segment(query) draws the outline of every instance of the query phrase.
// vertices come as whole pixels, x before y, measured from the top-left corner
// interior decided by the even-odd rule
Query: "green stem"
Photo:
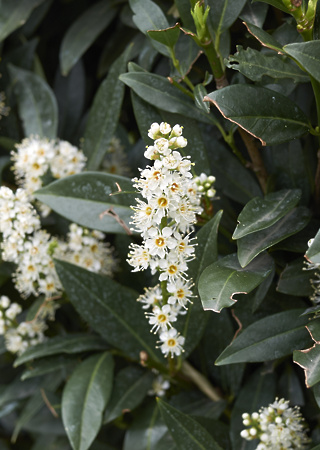
[[[194,382],[195,385],[211,400],[216,402],[221,400],[224,398],[220,394],[217,389],[215,389],[204,375],[199,372],[192,366],[186,361],[184,361],[181,368],[181,372]]]
[[[169,80],[171,84],[172,84],[180,90],[185,94],[187,95],[194,100],[194,95],[188,89],[184,88],[181,84],[177,82],[173,79],[170,76]]]

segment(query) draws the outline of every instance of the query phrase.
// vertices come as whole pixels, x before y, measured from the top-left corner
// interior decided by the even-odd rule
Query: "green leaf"
[[[18,103],[19,114],[23,124],[24,132],[26,136],[35,135],[42,137],[55,138],[57,133],[58,117],[58,111],[56,99],[50,87],[43,79],[31,72],[19,68],[9,64],[8,67],[13,87]]]
[[[214,116],[206,113],[198,109],[190,99],[184,94],[170,83],[169,80],[161,76],[155,74],[144,72],[132,72],[123,74],[119,77],[121,81],[131,88],[132,90],[144,100],[162,110],[174,113],[178,113],[187,117],[209,124],[216,124],[218,121]]]
[[[313,263],[316,264],[320,263],[320,228],[313,240],[311,240],[310,245],[305,255],[308,260]]]
[[[297,348],[307,346],[310,342],[310,338],[304,326],[308,323],[308,318],[304,317],[299,317],[304,309],[294,309],[272,315],[259,320],[248,326],[222,353],[216,361],[216,365],[222,365],[243,362],[261,362],[281,358],[290,354]]]
[[[268,5],[259,3],[256,3],[252,4],[251,2],[247,2],[243,9],[242,10],[240,15],[239,18],[245,22],[248,22],[258,27],[262,27],[266,18],[266,17],[268,10]]]
[[[219,141],[215,139],[208,133],[205,137],[206,141],[205,142],[212,161],[212,172],[216,177],[216,187],[224,193],[228,197],[242,204],[245,204],[254,197],[263,195],[262,194],[260,187],[251,172],[241,164],[237,157],[234,156],[229,149],[222,145]]]
[[[207,431],[196,421],[186,414],[182,413],[159,398],[158,399],[158,404],[162,417],[170,432],[178,448],[182,450],[190,449],[195,450],[222,450],[220,446],[215,441]]]
[[[295,82],[306,82],[310,81],[309,77],[297,66],[279,56],[269,56],[248,47],[245,51],[242,46],[237,46],[237,53],[228,57],[227,67],[238,71],[253,81],[262,81],[263,76],[267,76],[278,79],[285,78],[285,79],[290,78]]]
[[[261,1],[268,4],[273,6],[280,10],[289,14],[290,14],[290,10],[285,6],[284,5],[282,0],[252,0],[253,3],[259,1]]]
[[[121,285],[112,279],[98,275],[68,263],[60,261],[56,261],[56,267],[59,277],[70,300],[78,312],[86,322],[109,343],[117,348],[122,350],[129,356],[140,361],[140,353],[143,349],[153,360],[159,360],[159,353],[154,350],[156,339],[154,335],[150,333],[149,327],[142,311],[141,306],[137,304],[138,293],[133,290]]]
[[[62,74],[67,75],[71,69],[102,32],[111,22],[115,16],[117,11],[113,3],[102,0],[89,8],[79,17],[74,22],[68,30],[65,35],[62,42],[60,52],[60,62]]]
[[[47,356],[61,354],[61,353],[72,354],[95,350],[105,350],[107,346],[106,342],[98,336],[94,336],[87,333],[82,334],[78,333],[61,336],[55,336],[42,343],[30,347],[21,355],[15,360],[14,367],[16,367],[29,361]]]
[[[232,297],[236,294],[243,293],[248,293],[260,284],[264,278],[266,278],[272,269],[271,258],[267,255],[262,255],[256,260],[244,269],[240,266],[236,255],[232,254],[221,259],[207,267],[202,273],[199,280],[198,289],[204,310],[212,310],[219,313],[225,307],[232,306],[237,300]]]
[[[33,362],[29,369],[24,371],[21,376],[21,380],[23,380],[31,378],[50,373],[56,371],[60,370],[64,370],[73,366],[77,363],[79,358],[60,355],[41,359],[39,361]]]
[[[295,190],[283,190],[266,195],[264,199],[257,197],[248,202],[241,212],[237,219],[238,224],[233,234],[232,239],[238,239],[250,234],[262,230],[271,226],[288,213],[299,201],[301,197],[301,191],[297,189]]]
[[[284,52],[282,46],[275,38],[265,31],[258,27],[250,23],[244,23],[248,30],[262,45],[266,47],[274,50],[278,52],[278,53],[282,53]]]
[[[307,326],[307,328],[312,338],[315,342],[320,343],[320,321],[316,319],[316,320],[311,321]]]
[[[159,6],[150,0],[129,0],[130,7],[134,14],[132,19],[135,24],[142,33],[146,34],[150,30],[161,30],[169,28],[169,24],[164,14]],[[157,41],[151,40],[153,46],[162,54],[166,56],[170,56],[168,49],[165,45]]]
[[[85,130],[84,137],[83,150],[88,159],[87,166],[88,170],[97,170],[99,167],[106,153],[117,126],[121,110],[124,93],[124,85],[119,79],[119,75],[125,71],[126,63],[131,49],[130,45],[119,58],[114,62],[109,71],[108,75],[101,84],[95,96],[93,104],[89,114],[88,122]]]
[[[1,0],[0,21],[0,42],[2,41],[16,29],[21,27],[26,22],[34,8],[41,4],[45,0],[28,0],[27,2],[24,0]]]
[[[223,211],[218,211],[210,221],[200,229],[196,236],[195,259],[189,262],[188,273],[189,277],[192,278],[196,286],[197,286],[199,278],[204,269],[211,264],[217,261],[218,257],[218,246],[217,241],[219,224],[222,216]],[[199,298],[197,296],[193,301],[193,303],[189,305],[187,313],[184,317],[183,324],[181,328],[182,334],[186,339],[184,347],[185,351],[182,357],[186,358],[197,345],[202,337],[207,320],[207,316],[204,312]]]
[[[305,270],[305,265],[302,259],[300,258],[287,264],[285,268],[281,274],[277,287],[277,291],[288,295],[299,296],[310,296],[313,294],[314,290],[311,284],[311,279],[315,277],[315,271]]]
[[[203,102],[204,97],[207,95],[207,92],[205,87],[201,83],[197,85],[196,85],[194,90],[195,102],[199,109],[201,109],[207,113],[211,112],[210,111],[210,108],[207,102]]]
[[[209,15],[212,26],[216,37],[219,37],[223,32],[229,28],[238,17],[243,7],[247,0],[209,0],[207,2],[210,7]]]
[[[132,182],[129,179],[121,176],[98,172],[84,172],[62,179],[56,181],[35,192],[34,196],[39,200],[51,207],[54,211],[72,221],[76,222],[80,225],[94,229],[112,233],[127,233],[132,214],[132,210],[129,206],[136,204],[136,194],[125,194],[109,195],[118,192],[117,183],[123,191],[133,192]]]
[[[315,342],[312,347],[304,350],[298,351],[297,350],[293,352],[293,361],[303,368],[305,373],[305,379],[306,387],[309,388],[320,382],[320,344]]]
[[[242,84],[229,86],[206,95],[205,100],[214,104],[219,110],[225,118],[237,124],[255,137],[259,139],[263,145],[268,145],[277,144],[300,137],[308,131],[310,126],[308,118],[300,108],[288,98],[274,91],[256,86]]]
[[[132,366],[128,366],[119,372],[116,377],[111,397],[104,414],[104,418],[103,422],[106,423],[110,422],[121,415],[123,411],[127,412],[132,410],[138,406],[142,401],[151,387],[153,378],[154,378],[151,372],[146,372],[139,368]]]
[[[112,355],[107,352],[89,357],[78,366],[68,381],[64,389],[62,399],[62,418],[64,426],[73,450],[87,450],[90,446],[97,434],[102,424],[102,415],[111,393],[113,377],[113,371],[114,365]]]
[[[309,209],[305,207],[297,207],[288,213],[273,225],[269,227],[238,239],[237,243],[238,247],[238,256],[241,266],[244,267],[248,264],[258,255],[263,251],[288,237],[297,233],[307,225],[311,217],[311,213]]]
[[[249,377],[238,395],[232,408],[230,430],[230,434],[233,450],[255,450],[257,445],[256,440],[250,441],[245,440],[240,436],[240,432],[245,428],[243,424],[242,414],[247,413],[251,414],[254,412],[258,412],[261,407],[273,402],[276,394],[276,377],[274,372],[266,371],[263,366],[261,369],[257,370],[251,375]]]
[[[292,57],[314,78],[319,82],[320,80],[320,43],[319,39],[314,41],[289,44],[283,47],[286,53]]]
[[[175,45],[176,44],[180,34],[180,25],[181,24],[177,23],[172,27],[166,28],[167,29],[155,30],[150,30],[146,32],[148,33],[149,37],[158,42],[172,49]]]

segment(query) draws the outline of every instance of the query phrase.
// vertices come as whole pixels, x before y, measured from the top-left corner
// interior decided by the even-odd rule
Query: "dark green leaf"
[[[284,53],[282,46],[275,38],[265,31],[258,27],[250,23],[245,23],[245,25],[250,33],[264,46],[272,49],[280,53]]]
[[[297,66],[288,61],[283,59],[279,56],[269,56],[248,47],[245,51],[242,46],[237,46],[237,53],[228,57],[227,67],[238,71],[253,81],[262,81],[263,76],[267,76],[278,79],[285,78],[285,79],[290,78],[295,82],[306,82],[310,81],[309,77]]]
[[[195,100],[195,104],[201,109],[208,113],[210,112],[210,108],[207,102],[203,102],[204,97],[208,94],[207,93],[206,88],[202,85],[204,84],[199,84],[195,86],[194,92]]]
[[[273,6],[289,14],[290,14],[290,10],[284,5],[282,0],[252,0],[252,2],[261,1],[268,4]]]
[[[221,365],[243,362],[258,362],[271,360],[281,358],[292,353],[295,349],[307,346],[310,342],[310,337],[305,327],[308,322],[308,318],[304,317],[299,317],[303,310],[299,309],[295,309],[278,313],[259,320],[248,326],[222,353],[217,359],[216,364]]]
[[[22,26],[26,22],[32,11],[36,7],[41,4],[45,0],[14,0],[16,1],[8,0],[1,0],[0,23],[0,42],[2,41],[16,29]]]
[[[265,299],[269,289],[273,281],[275,273],[275,264],[273,260],[272,265],[272,269],[270,273],[261,283],[253,294],[252,309],[253,314],[259,307],[263,301]]]
[[[112,2],[107,2],[103,0],[89,8],[71,25],[64,37],[61,45],[60,54],[60,62],[62,74],[67,75],[71,69],[101,33],[111,22],[115,16],[117,11]]]
[[[102,415],[111,393],[113,377],[113,369],[114,365],[111,353],[106,352],[101,354],[91,356],[81,363],[76,369],[68,381],[64,389],[62,399],[62,418],[65,429],[73,449],[76,450],[87,450],[91,445],[99,430],[102,423]]]
[[[288,44],[284,48],[285,52],[291,56],[314,78],[319,82],[320,80],[320,43],[319,39],[314,41]]]
[[[195,259],[189,263],[188,274],[193,280],[197,286],[200,275],[207,266],[215,262],[218,258],[217,238],[218,234],[218,229],[222,214],[220,210],[208,223],[201,228],[197,234],[197,245],[195,248]],[[186,340],[184,348],[185,348],[184,358],[188,356],[197,345],[202,337],[207,320],[207,317],[203,310],[200,299],[195,297],[192,304],[189,304],[188,311],[183,322],[182,328],[182,334]]]
[[[103,422],[106,423],[110,422],[119,416],[124,412],[129,412],[138,406],[142,401],[151,387],[153,378],[154,378],[151,372],[145,372],[137,367],[129,366],[119,372],[116,377],[111,397],[106,409]]]
[[[47,205],[59,214],[83,226],[107,232],[122,233],[127,233],[132,214],[130,206],[136,204],[136,194],[125,194],[109,195],[118,192],[117,183],[123,191],[133,192],[132,182],[127,178],[110,174],[98,172],[85,172],[62,179],[56,181],[35,192],[36,198]]]
[[[117,282],[109,278],[101,276],[65,262],[57,261],[56,266],[59,277],[70,300],[78,312],[91,326],[96,331],[112,345],[124,351],[129,356],[140,361],[140,351],[145,350],[151,358],[157,360],[159,354],[154,348],[156,343],[156,339],[154,335],[150,333],[148,324],[145,318],[141,308],[137,303],[138,293],[117,283]]]
[[[288,295],[301,296],[311,296],[314,290],[310,282],[313,277],[314,280],[315,276],[314,271],[305,270],[305,265],[302,259],[300,258],[292,262],[287,265],[281,274],[277,287],[277,291]]]
[[[177,23],[172,27],[166,28],[167,29],[155,30],[151,30],[147,31],[147,34],[154,40],[168,47],[173,48],[177,42],[180,32],[180,25],[181,24]]]
[[[204,98],[213,104],[217,107],[224,117],[237,124],[261,141],[262,145],[268,145],[277,144],[300,137],[308,131],[310,126],[308,118],[298,106],[286,97],[274,91],[256,86],[246,85],[241,84],[229,86],[211,93]]]
[[[257,440],[247,441],[240,436],[240,432],[246,427],[243,424],[242,414],[247,413],[251,414],[254,412],[258,412],[261,407],[265,406],[274,401],[276,390],[276,381],[275,372],[271,373],[263,368],[253,373],[242,388],[232,408],[230,433],[233,446],[233,450],[255,450],[257,446]]]
[[[181,34],[174,50],[176,59],[179,61],[180,67],[179,72],[174,72],[179,79],[185,77],[191,70],[194,64],[198,58],[201,54],[201,51],[199,47],[189,35]]]
[[[159,398],[158,399],[158,404],[162,417],[168,428],[176,444],[179,449],[188,450],[222,450],[220,446],[216,443],[209,433],[197,422],[189,416],[177,410]]]
[[[247,0],[208,0],[208,4],[210,7],[209,15],[215,34],[218,39],[222,33],[230,27],[237,18]]]
[[[156,108],[150,104],[145,101],[131,90],[130,95],[131,93],[131,99],[135,117],[141,137],[145,141],[146,145],[151,145],[151,140],[147,135],[151,124],[155,122],[157,123],[161,123],[162,119],[160,114]]]
[[[104,350],[107,346],[106,342],[98,336],[94,336],[87,333],[83,334],[77,333],[63,336],[55,336],[42,343],[30,347],[20,356],[15,361],[14,366],[16,367],[29,361],[47,356],[64,353],[69,354],[74,354],[87,351],[98,350]]]
[[[254,25],[258,27],[262,27],[264,22],[265,21],[268,10],[268,5],[259,3],[255,3],[253,4],[249,1],[248,1],[242,10],[240,15],[239,18],[245,22],[247,22]]]
[[[169,28],[169,24],[164,14],[159,6],[150,0],[129,0],[130,6],[134,14],[133,16],[133,20],[135,24],[142,33],[146,34],[150,30],[160,30]],[[159,42],[151,41],[153,46],[161,53],[166,56],[170,55],[168,50],[166,46]]]
[[[24,132],[26,136],[37,135],[41,137],[54,138],[56,137],[58,121],[58,114],[57,103],[50,87],[43,79],[31,72],[9,65],[9,71],[15,94],[17,98],[20,117],[23,123]]]
[[[312,338],[315,342],[320,343],[320,321],[316,319],[316,320],[311,321],[308,325],[307,328]]]
[[[303,350],[299,351],[297,350],[293,352],[293,359],[298,365],[304,369],[305,373],[305,381],[307,388],[311,387],[320,382],[320,343],[314,343],[313,347]]]
[[[127,85],[138,95],[144,100],[162,110],[174,113],[178,113],[187,117],[201,121],[212,125],[218,122],[216,118],[212,115],[199,110],[188,97],[170,83],[168,79],[158,75],[144,72],[130,72],[120,76],[120,80]]]
[[[216,177],[216,187],[220,190],[228,197],[242,204],[245,204],[254,197],[263,195],[262,194],[260,187],[250,171],[242,165],[240,161],[231,152],[231,151],[214,138],[208,134],[205,137],[206,141],[205,142],[209,153],[212,159],[212,172]]]
[[[200,276],[198,288],[204,310],[212,310],[219,313],[225,307],[231,306],[237,301],[233,296],[238,293],[248,293],[260,284],[264,278],[268,276],[272,268],[271,259],[268,255],[262,255],[256,260],[244,269],[240,266],[236,255],[234,254],[225,257],[207,267]]]
[[[29,369],[25,370],[21,376],[21,380],[23,380],[50,373],[56,371],[60,370],[64,370],[73,366],[79,358],[60,355],[59,356],[55,356],[47,358],[40,359],[39,361],[33,362]]]
[[[315,264],[320,263],[320,230],[319,230],[316,235],[314,239],[312,240],[308,249],[305,256],[310,261]]]
[[[258,255],[263,251],[290,236],[293,235],[303,229],[308,223],[311,217],[311,213],[309,209],[305,207],[297,207],[285,215],[282,219],[278,220],[275,224],[265,229],[240,238],[237,242],[238,246],[238,256],[241,266],[244,267],[248,264]]]
[[[88,122],[84,134],[84,139],[83,150],[88,159],[87,166],[88,170],[97,170],[101,163],[115,132],[120,114],[124,92],[124,85],[119,79],[119,75],[125,71],[126,63],[131,49],[130,45],[124,52],[113,64],[108,74],[104,81],[100,86],[95,96],[93,104],[89,114]]]
[[[301,197],[301,191],[297,189],[295,190],[283,190],[266,195],[264,199],[257,197],[248,202],[241,212],[237,219],[238,223],[232,237],[234,239],[238,239],[255,232],[269,227],[275,223],[289,212],[299,201]]]

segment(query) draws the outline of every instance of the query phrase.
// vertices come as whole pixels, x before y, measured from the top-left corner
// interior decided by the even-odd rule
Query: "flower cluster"
[[[216,195],[216,191],[213,187],[214,182],[215,184],[216,178],[212,175],[209,176],[204,173],[200,173],[202,174],[198,177],[195,177],[195,183],[197,184],[198,192],[199,192],[203,195],[211,199]]]
[[[61,295],[62,287],[54,266],[53,257],[68,261],[91,271],[107,274],[111,276],[115,266],[112,250],[104,241],[104,234],[97,231],[89,231],[75,224],[71,224],[66,241],[56,238],[40,228],[40,219],[35,210],[29,201],[25,190],[19,188],[15,193],[3,185],[0,189],[0,232],[2,236],[1,248],[3,260],[15,263],[16,269],[13,278],[17,289],[23,297],[44,295],[46,300],[40,309],[36,320],[15,324],[15,316],[21,312],[21,307],[15,304],[9,305],[8,300],[4,299],[0,306],[0,334],[5,334],[7,348],[14,353],[21,353],[27,347],[45,339],[43,333],[46,327],[45,321],[48,317],[52,321],[57,305],[48,299]]]
[[[298,406],[291,408],[288,400],[276,398],[274,402],[267,407],[263,407],[259,411],[251,414],[245,413],[242,416],[244,425],[248,428],[241,431],[241,436],[247,440],[259,439],[260,441],[255,450],[266,450],[301,449],[305,448],[309,441],[306,432],[306,427]]]
[[[153,310],[146,313],[152,331],[159,334],[161,351],[167,356],[180,355],[183,350],[184,339],[172,325],[180,314],[184,314],[192,296],[192,280],[187,279],[188,262],[194,259],[194,246],[190,234],[196,221],[196,215],[202,212],[200,204],[200,194],[192,175],[190,158],[182,156],[178,149],[184,148],[187,144],[187,140],[182,136],[182,127],[176,124],[173,128],[167,123],[153,123],[148,134],[150,138],[154,139],[154,145],[148,147],[144,154],[146,158],[154,161],[154,165],[142,170],[140,178],[133,179],[134,186],[141,195],[144,200],[137,199],[137,205],[133,207],[134,213],[132,223],[143,239],[142,245],[131,244],[127,262],[134,267],[133,271],[138,271],[150,268],[152,274],[158,274],[160,283],[152,288],[146,289],[144,294],[137,299],[143,304],[143,308]]]
[[[36,136],[31,137],[24,139],[21,143],[16,145],[16,151],[12,151],[11,155],[16,181],[26,192],[30,200],[32,200],[33,192],[42,187],[42,179],[49,171],[52,176],[57,179],[81,172],[85,165],[86,159],[81,150],[66,141],[42,139]],[[45,216],[49,213],[50,209],[44,205],[40,209]]]

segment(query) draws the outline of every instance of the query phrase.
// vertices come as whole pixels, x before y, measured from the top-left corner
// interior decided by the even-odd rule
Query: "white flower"
[[[154,380],[152,384],[152,390],[151,388],[148,392],[148,395],[155,395],[159,397],[161,397],[165,395],[165,391],[169,389],[170,387],[170,383],[169,381],[164,379],[162,375],[158,375]]]
[[[144,304],[142,309],[147,309],[151,306],[154,306],[160,303],[162,299],[162,295],[161,290],[159,285],[157,285],[151,288],[145,288],[145,293],[139,296],[137,300],[138,301]]]
[[[160,340],[162,343],[161,347],[160,347],[162,352],[166,357],[170,354],[172,358],[175,355],[179,356],[183,350],[182,346],[184,345],[185,340],[183,336],[180,336],[175,328],[171,328],[170,330],[160,333]]]
[[[146,313],[146,317],[147,316],[149,320],[149,324],[153,325],[151,329],[151,331],[156,330],[153,332],[158,333],[159,329],[163,331],[167,330],[168,327],[171,327],[171,322],[177,321],[176,314],[173,313],[169,304],[165,304],[161,309],[159,306],[155,306],[153,309],[152,313]]]

